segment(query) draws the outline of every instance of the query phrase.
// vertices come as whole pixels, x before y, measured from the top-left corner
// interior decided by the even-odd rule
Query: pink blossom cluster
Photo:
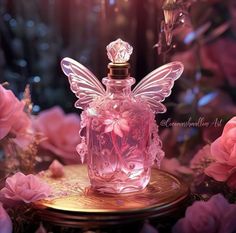
[[[40,147],[50,151],[61,158],[63,162],[70,163],[79,163],[79,158],[76,151],[76,147],[80,140],[79,134],[80,126],[80,118],[75,114],[65,114],[60,107],[54,107],[48,110],[42,112],[32,120],[24,111],[25,105],[23,101],[19,101],[13,93],[12,91],[5,89],[1,84],[0,87],[0,140],[4,139],[8,135],[12,141],[22,148],[26,148],[33,139],[33,133],[40,133],[44,139],[40,144]]]

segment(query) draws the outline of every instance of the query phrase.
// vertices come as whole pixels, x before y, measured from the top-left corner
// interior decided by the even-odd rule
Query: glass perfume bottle
[[[124,193],[138,191],[144,189],[147,185],[150,179],[151,171],[151,166],[155,163],[159,166],[164,154],[161,148],[161,142],[158,136],[158,128],[155,122],[155,113],[165,112],[166,108],[161,102],[170,95],[174,82],[183,73],[183,65],[178,62],[173,62],[165,65],[155,70],[142,79],[142,80],[131,92],[131,86],[135,83],[135,79],[130,77],[128,61],[133,49],[128,43],[119,39],[107,45],[107,50],[108,58],[112,61],[108,65],[109,72],[107,77],[103,78],[102,83],[106,86],[106,90],[97,79],[87,68],[75,61],[69,58],[64,58],[61,63],[63,72],[67,75],[70,83],[71,90],[75,93],[78,98],[75,107],[84,109],[81,115],[81,133],[86,127],[86,136],[81,135],[81,143],[76,147],[83,163],[86,156],[89,177],[92,188],[100,192],[113,193]]]

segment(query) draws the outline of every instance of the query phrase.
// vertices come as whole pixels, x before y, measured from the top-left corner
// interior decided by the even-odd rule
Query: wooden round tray
[[[153,168],[150,183],[144,190],[137,192],[125,194],[109,194],[99,193],[90,189],[90,185],[87,173],[87,169],[86,165],[71,165],[65,167],[65,176],[57,179],[51,177],[50,171],[46,171],[39,176],[51,185],[52,189],[52,197],[33,203],[41,219],[52,223],[58,225],[74,227],[78,227],[87,226],[91,224],[93,227],[114,224],[123,224],[131,222],[170,214],[180,208],[189,196],[189,190],[185,183],[169,173]]]

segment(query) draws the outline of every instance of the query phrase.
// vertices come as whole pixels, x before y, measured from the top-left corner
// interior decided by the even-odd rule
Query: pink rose
[[[66,163],[72,163],[79,162],[79,157],[76,151],[76,146],[79,144],[80,140],[79,132],[80,128],[80,121],[79,117],[75,114],[68,114],[66,115],[60,107],[54,107],[50,109],[42,112],[38,116],[34,122],[34,126],[36,130],[44,134],[47,140],[42,141],[40,144],[41,147],[50,151],[62,158]]]
[[[171,233],[227,233],[234,232],[236,229],[235,215],[236,211],[236,204],[229,204],[225,198],[221,194],[217,194],[212,197],[206,202],[202,201],[198,201],[194,202],[192,206],[188,207],[185,214],[185,217],[179,220],[173,228]]]
[[[0,115],[0,140],[2,139],[10,133],[15,138],[15,142],[21,145],[21,141],[23,140],[26,133],[30,125],[30,120],[24,111],[23,112],[24,107],[24,103],[20,102],[10,90],[6,90],[1,84],[0,87],[0,110],[1,108]]]
[[[213,178],[218,181],[226,181],[232,174],[236,172],[236,116],[229,121],[227,123],[224,128],[222,135],[211,144],[211,150],[212,158],[216,161],[212,163],[205,169],[205,173],[209,176]]]
[[[50,193],[50,187],[36,176],[32,175],[33,174],[27,175],[22,174],[24,173],[18,172],[12,176],[7,178],[5,183],[5,187],[4,188],[0,190],[0,193],[3,198],[6,202],[8,205],[7,201],[11,202],[13,201],[17,203],[22,201],[26,203],[28,203],[36,201],[48,197]]]
[[[2,203],[0,203],[0,232],[3,233],[12,233],[12,222],[9,216],[5,210],[2,205]]]

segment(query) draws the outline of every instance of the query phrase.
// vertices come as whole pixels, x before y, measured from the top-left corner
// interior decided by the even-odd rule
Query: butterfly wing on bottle
[[[63,71],[68,77],[68,78],[70,85],[71,91],[75,94],[78,99],[75,104],[75,107],[84,109],[88,107],[88,106],[93,100],[97,98],[105,95],[105,90],[101,83],[100,82],[91,71],[89,71],[86,67],[74,60],[70,58],[64,58],[61,62],[61,66]]]
[[[156,113],[162,113],[166,111],[166,107],[161,103],[167,97],[171,94],[171,90],[174,84],[174,81],[180,77],[183,71],[183,67],[182,63],[178,62],[172,62],[158,68],[143,78],[135,88],[134,87],[133,93],[134,97],[144,99],[149,105],[152,110]]]

